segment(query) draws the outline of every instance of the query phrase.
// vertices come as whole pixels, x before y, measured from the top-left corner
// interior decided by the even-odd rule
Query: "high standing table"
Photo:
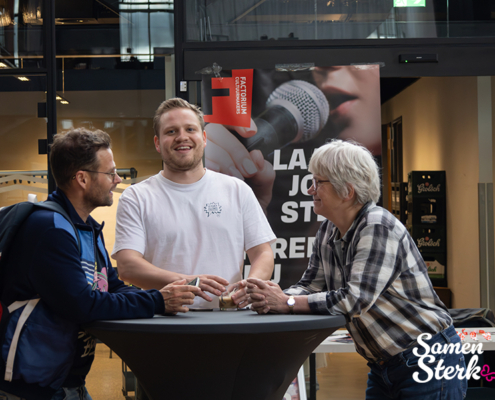
[[[300,315],[258,315],[250,311],[209,311],[203,312],[190,312],[173,316],[156,316],[152,319],[97,321],[86,326],[86,330],[108,345],[129,366],[148,395],[153,400],[182,400],[186,399],[209,400],[281,400],[303,362],[322,341],[334,331],[345,324],[344,316]]]

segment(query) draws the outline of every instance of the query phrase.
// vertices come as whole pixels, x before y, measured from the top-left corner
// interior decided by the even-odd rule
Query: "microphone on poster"
[[[326,123],[329,115],[330,106],[323,92],[314,85],[308,82],[300,80],[293,80],[284,83],[274,90],[269,97],[266,104],[266,108],[254,121],[257,127],[257,133],[248,139],[234,133],[249,151],[256,149],[260,150],[266,159],[270,157],[274,150],[279,149],[290,143],[307,141],[317,136]]]

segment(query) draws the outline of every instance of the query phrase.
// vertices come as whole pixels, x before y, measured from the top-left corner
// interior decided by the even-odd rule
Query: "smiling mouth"
[[[181,145],[183,146],[179,146],[174,149],[176,151],[188,150],[192,149],[192,146],[187,146]]]

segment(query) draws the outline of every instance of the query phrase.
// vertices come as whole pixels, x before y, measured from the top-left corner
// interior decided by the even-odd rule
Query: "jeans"
[[[19,397],[3,391],[1,389],[0,392],[0,400],[26,400],[24,399]]]
[[[51,400],[92,400],[92,399],[87,390],[85,386],[81,386],[79,387],[71,388],[63,387],[57,390]]]
[[[85,385],[80,387],[72,388],[66,388],[62,387],[56,391],[51,400],[93,400],[87,391]],[[0,400],[27,400],[22,398],[0,390]]]
[[[456,366],[463,369],[463,375],[465,375],[466,367],[463,354],[455,351],[450,354],[431,354],[435,360],[429,360],[425,358],[424,362],[433,372],[432,378],[427,382],[416,382],[413,378],[413,373],[419,372],[418,380],[423,381],[427,380],[428,374],[418,365],[419,357],[413,354],[413,349],[417,347],[420,356],[427,350],[422,346],[419,344],[383,362],[369,362],[370,370],[367,383],[366,400],[406,399],[431,400],[461,400],[465,398],[467,389],[467,378],[459,379],[458,373],[451,379],[435,379],[435,368],[442,359],[444,368],[451,366],[456,370]],[[429,340],[422,340],[430,346],[436,343],[440,344],[443,349],[443,344],[454,343],[460,343],[460,339],[452,325],[450,327],[435,335]]]

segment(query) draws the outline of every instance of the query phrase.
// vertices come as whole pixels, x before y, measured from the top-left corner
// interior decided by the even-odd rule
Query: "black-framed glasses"
[[[81,171],[94,173],[98,173],[105,174],[110,176],[112,180],[113,183],[116,175],[118,175],[116,171],[114,172],[105,172],[89,170],[81,170]]]
[[[312,179],[312,184],[314,188],[315,191],[317,191],[321,183],[330,182],[329,180],[319,180],[315,178]]]

